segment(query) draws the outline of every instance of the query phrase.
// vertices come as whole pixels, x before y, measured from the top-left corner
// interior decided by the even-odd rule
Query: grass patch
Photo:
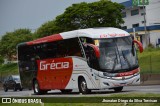
[[[127,94],[128,93],[124,94],[114,94],[109,97],[160,97],[160,94],[146,93],[131,93]]]
[[[1,76],[5,76],[13,74],[18,74],[18,67],[17,63],[12,63],[8,64],[2,65],[0,67],[0,74]]]
[[[48,103],[44,105],[47,106],[159,106],[160,104],[158,103],[129,103],[125,105],[125,103],[90,103],[92,104],[88,103],[68,103],[64,104],[58,103],[54,104]]]
[[[32,106],[160,106],[160,103],[125,103],[121,102],[121,103],[52,103],[36,104],[7,104],[9,106],[29,106],[27,105]],[[125,94],[113,94],[109,96],[105,96],[107,97],[111,97],[112,98],[113,96],[113,99],[117,98],[119,99],[123,99],[124,101],[124,99],[120,97],[124,97],[128,99],[132,98],[132,99],[140,97],[158,97],[160,100],[160,94],[144,93],[131,93],[127,94],[127,93]],[[87,100],[90,99],[92,99],[92,97],[85,97],[85,94],[82,98],[81,96],[80,99],[87,98]],[[4,104],[1,105],[0,103],[1,106],[5,106],[4,105]],[[149,98],[147,99],[151,99],[153,98]],[[103,98],[102,96],[101,98]],[[63,100],[61,101],[63,102]],[[5,105],[6,106],[6,103]]]
[[[45,103],[45,106],[54,106],[52,105],[57,106],[108,106],[106,105],[113,106],[124,106],[124,103]],[[125,97],[160,97],[160,94],[149,94],[151,93],[146,94],[132,93],[128,94],[114,94],[110,96],[107,97],[120,97],[118,98]],[[127,106],[138,106],[136,105],[141,106],[159,106],[160,104],[160,103],[127,103]]]
[[[148,48],[150,49],[146,49],[143,53],[139,53],[138,55],[140,68],[141,69],[141,73],[160,73],[160,49],[159,48],[155,49]]]
[[[156,106],[160,106],[160,103],[128,103],[125,105],[125,103],[45,103],[45,106]],[[110,96],[106,96],[109,97],[114,97],[112,98],[116,97],[120,97],[118,98],[125,97],[129,97],[127,98],[132,97],[160,97],[160,94],[156,94],[146,93],[148,94],[144,93],[145,94],[141,93],[131,93],[127,94],[114,94]]]

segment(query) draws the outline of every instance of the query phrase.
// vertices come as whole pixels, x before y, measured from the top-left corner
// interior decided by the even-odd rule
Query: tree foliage
[[[97,2],[89,3],[83,2],[78,4],[74,4],[66,9],[64,13],[58,16],[57,16],[55,20],[49,21],[44,24],[38,29],[36,33],[41,37],[46,36],[53,34],[58,33],[65,31],[69,31],[71,30],[87,28],[96,27],[120,27],[120,23],[121,24],[125,21],[123,21],[121,12],[124,7],[121,5],[117,3],[114,3],[108,0],[101,0]]]
[[[121,24],[125,21],[123,21],[121,12],[123,8],[123,6],[117,3],[114,3],[110,1],[106,0],[101,0],[101,1],[90,3],[83,2],[78,4],[74,4],[66,9],[64,13],[63,14],[56,17],[56,25],[64,29],[61,30],[65,31],[77,29],[87,28],[94,27],[120,27],[120,23]]]
[[[43,24],[43,25],[39,27],[35,33],[39,39],[39,37],[47,36],[53,34],[61,32],[59,30],[61,29],[55,25],[55,20],[51,20],[53,21],[49,21]]]
[[[29,41],[33,39],[34,37],[32,35],[31,31],[28,29],[18,29],[13,32],[8,32],[3,36],[2,37],[0,41],[0,55],[8,59],[9,60],[13,59],[12,58],[12,56],[16,56],[16,47],[18,43]]]
[[[3,62],[4,64],[4,59],[1,55],[0,57],[0,66]]]

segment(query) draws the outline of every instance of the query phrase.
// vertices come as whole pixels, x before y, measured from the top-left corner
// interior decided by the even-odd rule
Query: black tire
[[[79,85],[79,90],[82,94],[86,94],[91,93],[91,90],[87,88],[87,84],[84,78],[82,78],[79,80],[78,87]]]
[[[15,83],[14,86],[13,91],[17,91],[17,85]]]
[[[39,88],[39,84],[37,80],[35,80],[33,84],[33,87],[34,93],[38,95],[45,94],[49,91],[46,90],[42,90]]]
[[[113,88],[115,92],[121,92],[123,90],[123,86],[121,87],[119,87]]]
[[[8,90],[7,86],[4,85],[3,88],[4,86],[4,91],[7,92]]]
[[[22,88],[18,89],[21,91],[24,89]]]
[[[64,94],[68,94],[72,92],[72,89],[61,89],[60,91]]]

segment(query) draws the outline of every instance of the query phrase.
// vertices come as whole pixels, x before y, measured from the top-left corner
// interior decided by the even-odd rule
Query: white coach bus
[[[125,31],[115,28],[108,27],[110,28],[92,28],[76,30],[62,33],[56,34],[35,40],[28,42],[22,43],[18,45],[18,58],[19,70],[21,81],[22,87],[26,88],[33,88],[35,94],[42,94],[47,93],[47,91],[56,89],[61,90],[62,93],[67,93],[72,92],[73,89],[79,89],[80,93],[86,94],[91,92],[91,90],[106,89],[113,89],[116,91],[121,91],[124,86],[138,84],[140,83],[140,71],[135,47],[134,43],[138,45],[140,52],[144,51],[143,50],[142,45],[139,41],[135,41],[131,35]]]

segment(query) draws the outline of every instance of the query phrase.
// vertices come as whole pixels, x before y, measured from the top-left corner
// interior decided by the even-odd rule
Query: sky
[[[99,0],[0,0],[0,36],[4,35],[7,32],[11,32],[17,29],[22,28],[26,28],[31,29],[32,33],[33,32],[44,23],[50,20],[56,19],[55,18],[56,16],[61,14],[66,10],[64,9],[75,3],[86,2],[94,2]],[[113,0],[111,1],[120,3],[128,0]]]

